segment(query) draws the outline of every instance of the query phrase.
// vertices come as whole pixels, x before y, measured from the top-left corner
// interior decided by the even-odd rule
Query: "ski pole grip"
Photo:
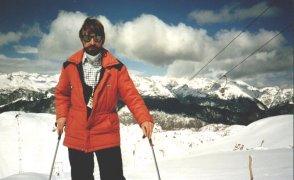
[[[62,139],[61,138],[61,134],[58,135],[58,140]]]
[[[154,145],[151,138],[148,138],[148,139],[150,146],[154,146]],[[142,137],[143,139],[147,137],[145,136],[144,134]]]
[[[149,141],[150,146],[154,146],[154,145],[151,138],[148,139]]]

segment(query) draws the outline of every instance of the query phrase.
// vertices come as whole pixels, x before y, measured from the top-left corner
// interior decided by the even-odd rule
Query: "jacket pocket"
[[[66,128],[65,126],[66,133],[73,133],[71,134],[82,132],[84,131],[86,125],[86,121],[85,116],[86,118],[86,112],[79,109],[79,110],[76,109],[72,107],[69,112],[66,123]]]
[[[115,131],[119,131],[119,122],[117,113],[108,113],[106,114],[100,115],[96,115],[95,117],[95,121],[96,123],[92,126],[91,130],[93,134],[104,134],[111,133]]]

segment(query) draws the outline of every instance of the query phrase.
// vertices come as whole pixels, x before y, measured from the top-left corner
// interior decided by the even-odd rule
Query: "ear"
[[[105,36],[102,40],[102,45],[104,45],[105,40]]]
[[[80,39],[81,43],[84,44],[83,40],[82,39],[81,37]]]

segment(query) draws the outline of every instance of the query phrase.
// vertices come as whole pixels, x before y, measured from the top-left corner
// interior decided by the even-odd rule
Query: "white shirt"
[[[94,88],[98,83],[100,75],[101,67],[102,69],[101,61],[102,57],[102,53],[97,54],[99,55],[93,56],[92,56],[84,52],[83,58],[82,60],[82,64],[84,76],[84,78],[86,85],[90,86]]]

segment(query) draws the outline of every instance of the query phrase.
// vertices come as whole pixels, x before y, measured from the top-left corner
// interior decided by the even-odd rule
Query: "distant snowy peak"
[[[267,108],[283,103],[288,103],[293,104],[293,89],[282,89],[278,87],[268,87],[259,89],[239,80],[237,81],[219,82],[215,82],[209,79],[201,78],[196,78],[186,83],[180,83],[176,86],[170,89],[175,95],[182,97],[195,97],[200,98],[215,97],[224,100],[236,99],[241,97],[250,99],[254,101],[259,101],[263,103]]]
[[[278,104],[283,103],[287,101],[289,101],[290,104],[293,104],[293,89],[281,89],[277,87],[269,87],[261,89],[262,94],[260,95],[259,99],[265,104],[270,107],[274,106]]]
[[[184,96],[203,97],[209,96],[213,96],[217,97],[221,99],[230,99],[234,98],[243,97],[252,98],[252,92],[254,91],[258,91],[258,89],[251,86],[241,81],[223,82],[215,82],[209,79],[203,78],[195,78],[187,83],[174,88],[174,91],[178,94],[180,94]]]
[[[225,82],[224,80],[217,82],[204,78],[195,78],[189,81],[187,79],[179,78],[171,78],[160,76],[145,77],[131,74],[131,77],[140,94],[144,96],[162,98],[175,98],[179,97],[183,98],[188,97],[203,98],[212,97],[224,100],[236,99],[242,97],[262,102],[266,107],[271,107],[281,103],[288,103],[293,104],[293,89],[281,89],[278,87],[269,87],[261,89],[251,86],[242,81],[231,81]],[[37,91],[42,91],[50,89],[56,86],[60,74],[54,75],[42,75],[34,73],[16,72],[17,73],[4,74],[0,74],[0,89],[2,92],[6,90],[12,91],[19,88]]]
[[[163,80],[159,79],[155,79],[144,77],[139,76],[131,74],[131,77],[140,94],[143,96],[158,97],[166,97],[164,98],[170,97],[174,97],[173,93],[172,93],[165,87],[165,83],[163,83]]]
[[[43,75],[35,73],[19,72],[14,72],[16,73],[4,74],[0,74],[0,80],[1,84],[0,86],[0,90],[8,90],[12,91],[20,88],[25,89],[37,91],[43,91],[55,87],[59,77],[59,75],[51,75],[53,76],[47,75]]]

